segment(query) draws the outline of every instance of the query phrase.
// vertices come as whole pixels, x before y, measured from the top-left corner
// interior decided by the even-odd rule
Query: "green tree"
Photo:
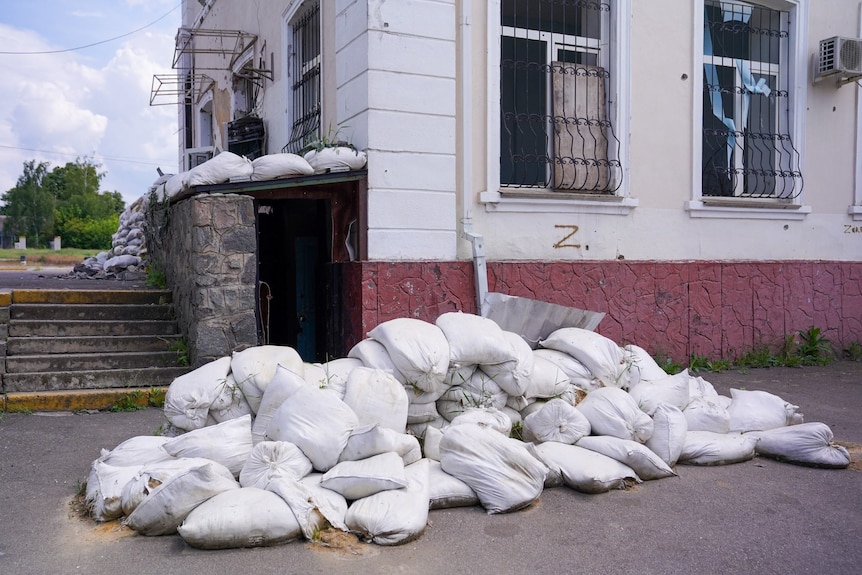
[[[54,224],[54,199],[52,195],[45,187],[43,183],[48,173],[48,163],[31,160],[23,164],[23,173],[18,179],[15,187],[0,195],[0,202],[4,203],[3,212],[7,217],[6,225],[11,232],[18,235],[27,237],[33,246],[41,246],[44,241],[52,233]]]

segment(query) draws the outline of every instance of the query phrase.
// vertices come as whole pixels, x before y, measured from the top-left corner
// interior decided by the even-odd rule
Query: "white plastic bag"
[[[362,538],[380,545],[398,545],[406,543],[420,536],[427,524],[430,503],[429,490],[429,476],[428,461],[423,459],[405,468],[406,488],[383,491],[356,501],[350,506],[345,517],[345,521],[351,532],[355,533]]]
[[[847,468],[852,460],[846,448],[833,442],[833,434],[828,425],[818,422],[810,422],[758,432],[750,433],[759,439],[755,447],[758,454],[770,457],[781,461],[814,467],[833,468]]]
[[[218,470],[217,465],[205,464],[179,473],[157,487],[147,496],[123,522],[127,526],[143,535],[154,536],[172,534],[192,510],[205,501],[222,492],[241,487],[234,479],[225,478]]]
[[[592,433],[599,435],[609,435],[625,439],[629,439],[644,443],[652,436],[654,429],[654,422],[647,414],[640,410],[634,399],[626,392],[619,388],[613,387],[604,387],[591,392],[576,406],[586,417],[590,422]]]
[[[171,439],[164,444],[164,450],[174,457],[200,457],[212,460],[226,466],[235,476],[238,476],[252,449],[251,422],[251,415],[246,415],[239,418],[215,425],[192,431]]]
[[[660,457],[644,445],[634,441],[607,436],[588,436],[580,439],[576,445],[602,454],[618,461],[629,467],[643,480],[653,480],[677,475]]]
[[[580,439],[590,434],[591,428],[590,424],[586,417],[572,405],[560,399],[552,399],[543,405],[542,408],[524,418],[523,423],[524,440],[539,443],[547,441],[555,441],[561,443],[574,444]]]
[[[291,509],[278,495],[262,489],[250,487],[230,490],[214,496],[201,504],[189,513],[177,530],[184,541],[191,546],[202,549],[220,549],[270,546],[288,542],[297,539],[302,533],[299,525]]]
[[[590,494],[604,493],[613,489],[624,489],[631,483],[640,483],[640,479],[631,468],[605,455],[581,447],[554,442],[546,442],[529,448],[553,471],[560,474],[565,485],[577,491]]]
[[[461,480],[473,489],[487,512],[492,514],[515,511],[531,505],[541,495],[548,469],[528,451],[524,443],[507,437],[489,428],[471,424],[448,427],[440,442],[440,463],[445,472]]]
[[[335,394],[308,386],[304,386],[291,395],[289,400],[285,401],[272,417],[264,437],[276,441],[288,441],[298,446],[312,462],[315,470],[326,472],[337,463],[352,431],[359,426],[357,415],[342,401]]]
[[[298,480],[312,472],[312,463],[298,447],[291,443],[285,442],[262,441],[254,446],[239,475],[239,479],[241,487],[254,487],[265,489],[270,481],[283,477]]]
[[[407,394],[402,385],[391,373],[383,370],[364,367],[359,367],[352,370],[347,379],[343,401],[353,410],[357,417],[360,425],[378,424],[382,427],[394,430],[399,433],[404,433],[406,429],[408,410],[408,399]]]

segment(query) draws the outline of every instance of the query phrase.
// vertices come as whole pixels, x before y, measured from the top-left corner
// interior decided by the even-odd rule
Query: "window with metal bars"
[[[791,199],[800,195],[803,185],[799,154],[793,145],[790,120],[792,91],[789,86],[789,67],[793,39],[790,34],[789,13],[753,3],[706,0],[704,6],[702,172],[702,195],[707,198],[716,196]]]
[[[320,3],[316,1],[308,3],[292,21],[290,25],[292,40],[289,44],[288,53],[292,102],[291,124],[289,141],[283,148],[283,152],[298,153],[311,141],[320,137],[321,109],[321,47],[320,24]]]
[[[503,188],[519,187],[547,189],[566,192],[613,194],[622,184],[622,170],[619,158],[620,143],[615,134],[609,114],[612,99],[611,74],[611,3],[588,0],[501,0],[500,102],[500,181]]]

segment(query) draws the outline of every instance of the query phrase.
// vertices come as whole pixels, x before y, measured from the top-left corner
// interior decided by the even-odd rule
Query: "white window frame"
[[[804,190],[794,199],[734,197],[706,197],[702,195],[702,151],[703,105],[700,96],[693,99],[692,119],[692,199],[684,205],[692,218],[764,219],[779,220],[803,220],[811,211],[811,207],[804,204]],[[809,0],[743,0],[747,3],[790,12],[790,35],[792,43],[789,49],[788,77],[786,83],[790,96],[789,124],[792,140],[799,155],[800,167],[805,165],[805,116],[809,67],[808,42]],[[694,19],[692,25],[694,33],[694,68],[692,76],[695,90],[701,90],[703,85],[704,6],[705,0],[696,0],[694,4]]]
[[[215,120],[213,106],[213,91],[209,91],[203,95],[197,105],[197,141],[198,147],[214,147],[216,138],[215,129]],[[205,116],[208,116],[209,122],[209,133],[207,134],[205,128]],[[204,109],[209,105],[209,110]]]
[[[240,74],[245,67],[252,65],[255,54],[255,46],[250,46],[247,50],[235,63],[232,67],[231,82],[231,101],[232,107],[231,119],[236,120],[255,114],[255,102],[250,102],[247,100],[253,96],[254,90],[253,86],[254,82],[247,78],[240,77]],[[243,91],[241,97],[236,85],[239,80],[246,88],[252,86],[250,95],[247,90]],[[237,115],[241,98],[246,108],[242,116]]]
[[[504,31],[501,22],[501,0],[488,0],[487,49],[488,53],[486,139],[489,159],[486,168],[487,191],[480,193],[480,201],[488,212],[557,213],[591,213],[621,215],[628,215],[638,204],[637,200],[629,196],[629,140],[630,40],[631,0],[605,0],[613,5],[609,26],[610,38],[615,44],[610,57],[610,102],[608,114],[620,143],[618,158],[622,164],[622,183],[615,195],[601,195],[593,193],[564,193],[538,189],[537,197],[507,196],[500,184],[500,61],[501,53],[500,38]],[[558,49],[554,44],[549,49]],[[535,30],[537,39],[540,32]]]
[[[848,213],[851,217],[853,221],[862,221],[862,90],[857,89],[856,114],[856,136],[855,177],[854,204],[848,207]],[[858,28],[858,35],[862,38],[862,6],[860,6]]]

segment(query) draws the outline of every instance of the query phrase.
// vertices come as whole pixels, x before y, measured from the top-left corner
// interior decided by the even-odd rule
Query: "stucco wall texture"
[[[731,359],[764,345],[777,352],[787,336],[817,326],[838,352],[854,342],[862,343],[862,262],[797,261],[763,262],[613,262],[524,262],[488,263],[489,290],[607,314],[596,331],[623,345],[633,342],[655,355],[686,363],[692,355],[715,359]],[[359,297],[353,309],[362,317],[354,317],[351,346],[377,324],[398,317],[411,317],[432,322],[442,313],[457,310],[476,313],[472,262],[363,262],[354,270],[361,279],[360,294],[346,294],[348,299]]]

